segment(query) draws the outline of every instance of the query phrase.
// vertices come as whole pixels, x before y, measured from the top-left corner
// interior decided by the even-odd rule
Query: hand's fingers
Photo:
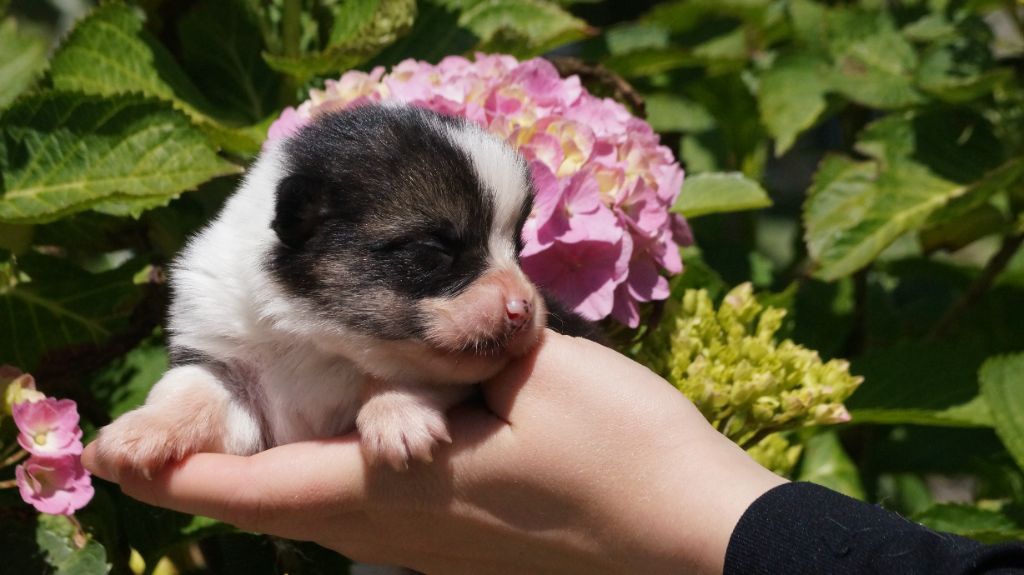
[[[366,495],[366,471],[356,436],[286,445],[249,457],[218,454],[196,454],[157,473],[151,480],[135,475],[123,475],[120,479],[122,490],[130,496],[155,505],[193,514],[205,515],[253,530],[267,530],[275,517],[290,518],[297,512],[315,515],[319,512],[339,513],[356,510]],[[91,444],[83,455],[83,463],[102,477],[110,475],[96,458]]]

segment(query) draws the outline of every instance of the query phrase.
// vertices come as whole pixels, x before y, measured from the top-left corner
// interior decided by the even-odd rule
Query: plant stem
[[[769,435],[787,429],[787,426],[783,425],[773,425],[758,430],[751,435],[747,437],[742,438],[742,440],[736,442],[739,446],[745,450],[753,447]]]
[[[282,18],[282,55],[291,58],[298,58],[301,54],[301,23],[302,7],[301,0],[284,0]],[[286,73],[280,87],[280,99],[282,105],[290,105],[294,103],[298,89],[304,80]]]
[[[928,335],[928,339],[933,341],[942,337],[958,322],[961,316],[987,292],[1024,242],[1024,232],[1005,237],[1000,248],[987,264],[980,274],[961,296],[938,322]]]
[[[283,4],[282,25],[282,48],[284,56],[293,57],[297,57],[300,53],[301,27],[301,0],[284,0]]]
[[[610,91],[613,98],[618,101],[629,105],[635,115],[641,118],[646,118],[646,109],[644,99],[632,85],[619,75],[599,64],[590,64],[578,58],[564,56],[548,57],[548,60],[557,68],[561,77],[574,74],[582,77],[583,80],[593,80]]]
[[[868,267],[860,270],[853,276],[854,288],[854,296],[853,325],[842,348],[842,357],[851,357],[859,355],[865,349],[867,336],[868,280]]]
[[[9,445],[5,446],[0,452],[0,459],[5,459],[13,454],[21,448],[19,444],[15,441]]]
[[[13,488],[17,486],[16,479],[11,479],[9,480],[0,481],[0,489],[6,489]]]
[[[25,458],[28,454],[28,451],[18,451],[5,459],[0,463],[0,467],[6,467],[12,465]]]

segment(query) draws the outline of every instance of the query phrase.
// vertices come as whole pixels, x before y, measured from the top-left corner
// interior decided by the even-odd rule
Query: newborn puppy
[[[532,186],[524,160],[512,148],[469,123],[418,109],[398,106],[367,106],[318,117],[292,137],[269,144],[220,215],[192,240],[173,266],[169,327],[172,367],[151,391],[145,404],[102,429],[97,442],[98,457],[117,468],[147,474],[199,450],[247,455],[284,443],[341,435],[357,427],[366,457],[402,470],[412,460],[430,461],[435,443],[450,441],[443,412],[470,392],[470,385],[493,376],[511,359],[524,354],[537,343],[545,325],[546,305],[518,265],[521,229],[531,209]]]

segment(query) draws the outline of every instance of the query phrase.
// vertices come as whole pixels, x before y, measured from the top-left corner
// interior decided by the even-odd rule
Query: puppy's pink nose
[[[508,320],[513,328],[519,328],[530,320],[531,305],[529,301],[521,299],[513,299],[506,302],[506,311]]]

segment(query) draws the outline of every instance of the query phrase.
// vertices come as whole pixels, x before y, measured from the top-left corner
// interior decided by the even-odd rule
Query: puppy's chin
[[[533,328],[523,330],[504,346],[471,350],[456,350],[440,348],[432,344],[418,340],[376,341],[371,349],[358,354],[360,367],[369,374],[388,381],[434,385],[463,385],[479,383],[496,375],[512,360],[525,354],[539,343],[543,334],[543,319]]]

